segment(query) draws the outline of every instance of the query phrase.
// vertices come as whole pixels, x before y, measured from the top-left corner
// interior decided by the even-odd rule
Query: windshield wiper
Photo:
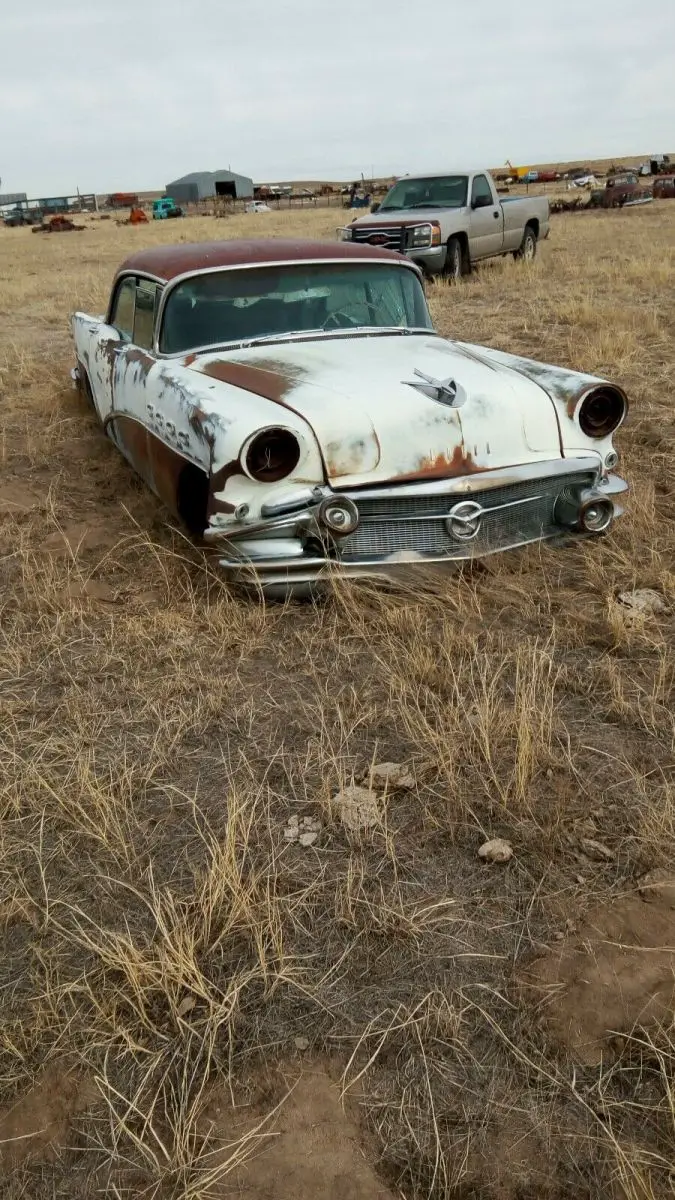
[[[235,344],[239,347],[246,348],[271,341],[280,340],[291,340],[297,337],[310,336],[328,331],[323,330],[320,328],[292,331],[291,332],[281,331],[266,335],[257,335],[251,338],[245,339]]]
[[[418,334],[423,333],[428,335],[434,332],[424,327],[394,326],[373,326],[367,325],[333,329],[324,329],[320,328],[264,335],[224,345],[224,349],[229,350],[254,348],[255,346],[273,341],[282,342],[311,339],[318,336],[330,338],[392,334],[403,335]]]

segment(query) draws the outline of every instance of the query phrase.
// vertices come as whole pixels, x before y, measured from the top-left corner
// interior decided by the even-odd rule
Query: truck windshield
[[[356,262],[345,264],[321,263],[224,271],[197,275],[178,284],[168,295],[158,343],[161,353],[181,353],[202,347],[287,337],[304,332],[318,333],[340,331],[353,334],[361,330],[394,328],[428,330],[433,329],[421,283],[415,271],[390,263],[377,264]]]
[[[436,208],[458,208],[465,207],[467,203],[468,179],[467,175],[454,175],[423,178],[402,179],[391,189],[380,206],[380,212],[423,207]]]

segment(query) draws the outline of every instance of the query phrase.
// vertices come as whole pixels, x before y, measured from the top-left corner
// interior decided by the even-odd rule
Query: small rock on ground
[[[513,854],[512,846],[506,840],[499,838],[495,838],[487,841],[481,845],[478,851],[478,856],[482,859],[489,862],[507,862],[512,858]]]
[[[662,596],[654,589],[642,588],[619,593],[618,599],[621,604],[625,606],[634,614],[647,615],[665,612],[667,606]]]
[[[367,776],[371,787],[385,787],[405,789],[412,789],[415,784],[414,777],[409,767],[404,764],[386,762],[372,766]]]
[[[322,827],[319,819],[309,816],[301,818],[293,814],[289,819],[284,831],[284,840],[291,842],[297,842],[304,847],[308,847],[314,844],[317,840]]]
[[[615,856],[614,852],[604,844],[594,839],[585,837],[580,840],[581,849],[588,858],[594,861],[601,862],[608,862],[613,860]]]
[[[368,829],[378,825],[381,819],[377,795],[371,789],[353,785],[345,788],[333,798],[333,802],[338,812],[340,819],[345,827],[354,832],[364,829]]]

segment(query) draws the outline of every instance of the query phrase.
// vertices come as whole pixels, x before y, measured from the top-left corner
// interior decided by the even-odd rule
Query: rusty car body
[[[611,436],[624,419],[628,403],[622,389],[602,380],[491,349],[444,339],[432,328],[419,267],[393,251],[355,245],[269,239],[161,246],[134,254],[117,271],[105,316],[72,315],[76,360],[73,375],[114,444],[172,512],[217,551],[220,566],[229,577],[276,595],[308,591],[328,571],[353,575],[396,574],[397,564],[464,561],[539,540],[604,533],[620,510],[615,502],[627,485],[613,473],[617,460]]]
[[[660,199],[675,198],[675,176],[662,175],[655,179],[653,185],[653,194],[655,199]]]
[[[652,187],[642,184],[636,172],[627,171],[609,176],[606,181],[605,188],[593,190],[591,194],[591,206],[596,207],[612,208],[617,207],[623,208],[650,202],[653,198]]]

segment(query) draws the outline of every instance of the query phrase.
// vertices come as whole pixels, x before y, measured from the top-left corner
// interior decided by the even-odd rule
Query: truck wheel
[[[530,226],[526,226],[521,244],[519,248],[514,254],[514,259],[520,259],[527,262],[532,262],[535,257],[537,249],[537,237],[534,229]]]
[[[451,237],[448,242],[445,266],[444,271],[446,278],[453,280],[459,280],[465,272],[464,255],[462,244],[459,238],[455,237]]]

